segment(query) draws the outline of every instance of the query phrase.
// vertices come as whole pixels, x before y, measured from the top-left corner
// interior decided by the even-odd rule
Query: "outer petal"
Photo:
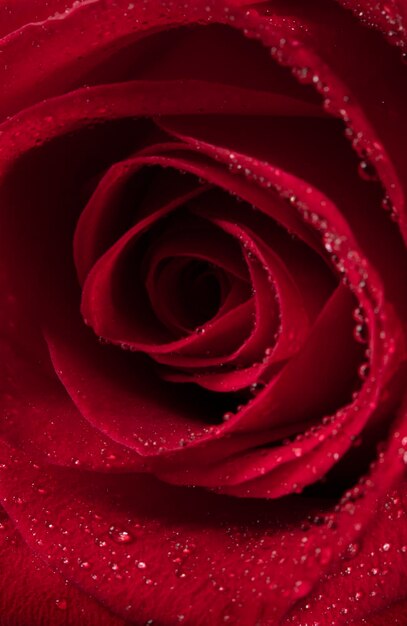
[[[68,14],[73,7],[78,6],[82,3],[90,2],[87,0],[81,0],[73,2],[70,0],[48,0],[45,2],[41,0],[4,0],[0,0],[0,39],[6,37],[8,34],[25,27],[29,24],[42,22],[50,18],[56,19]]]
[[[323,626],[335,626],[341,624],[349,624],[360,626],[386,626],[393,623],[401,626],[406,623],[406,603],[407,569],[406,565],[407,545],[407,493],[405,480],[401,480],[399,485],[388,493],[381,503],[376,515],[362,543],[354,543],[351,549],[355,557],[344,559],[337,570],[323,578],[310,597],[300,603],[286,620],[282,621],[282,626],[295,625],[306,623],[310,620]]]
[[[407,36],[407,5],[405,0],[391,0],[384,2],[376,2],[372,0],[336,0],[341,4],[352,11],[359,20],[368,27],[374,27],[381,31],[387,38],[390,43],[399,47],[405,60],[406,56]]]
[[[324,573],[338,564],[341,555],[350,558],[379,501],[405,470],[403,462],[406,449],[405,415],[401,414],[400,428],[392,434],[388,448],[366,481],[344,495],[339,506],[332,510],[327,502],[298,496],[276,502],[271,510],[267,501],[251,502],[225,499],[199,490],[193,491],[163,485],[154,479],[136,475],[120,476],[93,475],[91,482],[79,471],[34,466],[23,456],[6,446],[1,447],[1,466],[0,499],[30,547],[66,578],[125,618],[144,623],[150,618],[165,624],[182,624],[198,626],[216,626],[225,621],[251,626],[259,622],[267,626],[275,626],[296,602],[308,594]],[[316,523],[306,523],[316,516]]]
[[[42,625],[65,626],[130,626],[130,623],[114,615],[107,609],[67,581],[58,573],[52,570],[46,562],[33,550],[29,548],[16,530],[12,522],[1,509],[0,518],[0,604],[1,622],[3,626],[38,626]]]

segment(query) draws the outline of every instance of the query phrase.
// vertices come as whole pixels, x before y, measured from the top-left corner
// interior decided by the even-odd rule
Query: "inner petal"
[[[169,354],[182,349],[195,347],[193,353],[201,355],[205,353],[201,342],[205,343],[208,351],[211,332],[205,337],[190,333],[194,330],[191,307],[195,306],[195,319],[205,296],[195,279],[194,293],[200,292],[198,301],[194,306],[191,291],[183,306],[177,294],[185,291],[179,288],[189,272],[175,273],[175,264],[168,266],[168,259],[193,259],[211,267],[211,271],[206,273],[204,284],[210,286],[214,294],[213,277],[223,275],[222,300],[215,294],[209,300],[207,312],[199,312],[199,319],[206,319],[224,303],[229,305],[221,312],[236,314],[228,327],[223,327],[223,339],[220,345],[218,341],[211,347],[218,353],[230,348],[230,340],[234,344],[242,339],[246,332],[249,309],[238,308],[250,299],[249,275],[242,256],[239,243],[218,227],[200,217],[188,214],[188,206],[153,222],[148,218],[137,224],[118,240],[97,262],[85,281],[82,299],[83,315],[96,334],[130,349],[146,351],[150,354]],[[163,289],[158,289],[157,278],[162,272],[162,263],[167,264],[167,283]],[[241,285],[230,292],[230,298],[226,298],[228,282]],[[177,301],[178,313],[174,315],[173,295]],[[185,319],[187,301],[190,310]],[[173,294],[168,293],[173,283]],[[203,275],[199,281],[202,287]],[[213,266],[218,268],[214,274]],[[161,288],[164,282],[161,276]]]
[[[226,275],[213,265],[203,260],[191,258],[173,258],[161,263],[157,269],[154,284],[155,288],[150,295],[154,304],[155,314],[168,326],[181,333],[188,333],[203,325],[216,315],[230,289],[230,285]]]

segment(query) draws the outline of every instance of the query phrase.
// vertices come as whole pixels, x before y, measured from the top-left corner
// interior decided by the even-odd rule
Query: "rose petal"
[[[10,7],[8,0],[1,0],[0,5],[0,37],[3,38],[13,32],[25,27],[31,23],[43,22],[45,20],[50,19],[61,18],[63,14],[66,15],[81,2],[85,3],[90,0],[82,0],[73,3],[69,0],[52,0],[45,3],[41,0],[31,0],[28,2],[24,0],[13,2],[13,6]]]
[[[89,626],[96,624],[100,626],[130,626],[129,623],[112,614],[109,610],[76,587],[70,584],[33,550],[29,548],[16,529],[13,523],[2,511],[0,526],[0,607],[3,623],[18,626],[46,623],[55,626],[74,626],[79,623]]]
[[[6,447],[2,447],[2,477],[0,493],[8,513],[17,521],[19,529],[29,545],[67,578],[120,614],[137,621],[183,616],[184,624],[198,624],[202,610],[196,599],[196,586],[207,588],[212,597],[211,618],[216,625],[228,614],[231,620],[244,617],[248,625],[256,623],[259,618],[277,623],[295,602],[308,594],[330,564],[335,559],[358,541],[360,531],[368,522],[377,499],[399,480],[404,469],[400,456],[395,452],[406,430],[395,433],[378,469],[373,470],[369,484],[360,485],[364,497],[355,502],[350,520],[346,498],[336,513],[326,507],[322,526],[312,525],[304,548],[304,532],[300,527],[314,507],[308,499],[294,497],[290,506],[284,501],[274,507],[272,517],[266,503],[259,502],[247,509],[242,501],[230,501],[226,508],[223,499],[200,492],[187,492],[162,485],[152,479],[129,477],[127,481],[122,477],[95,475],[92,484],[82,480],[80,472],[33,468],[25,459]],[[202,534],[202,515],[213,521]],[[254,595],[244,570],[248,570],[257,591]],[[238,594],[245,609],[229,601]],[[40,483],[44,490],[43,499],[39,499],[35,489]],[[305,554],[301,562],[292,560],[292,554]],[[125,542],[120,540],[116,531],[127,533]],[[314,508],[316,514],[321,514],[321,501]],[[165,594],[162,585],[164,571],[165,575]],[[242,553],[248,553],[248,559],[241,559]]]

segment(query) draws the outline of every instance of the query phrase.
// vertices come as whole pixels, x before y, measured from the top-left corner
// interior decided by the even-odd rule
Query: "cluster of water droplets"
[[[316,545],[306,536],[309,529],[322,528],[324,532],[335,531],[339,514],[355,516],[357,500],[364,497],[365,490],[374,488],[370,478],[364,478],[340,500],[334,512],[315,516],[303,524],[303,534],[298,543],[290,540],[289,533],[279,541],[280,545],[270,552],[270,545],[266,538],[246,543],[241,549],[241,557],[247,560],[246,579],[252,584],[253,592],[261,593],[256,585],[259,580],[265,579],[271,592],[285,594],[294,600],[304,598],[312,590],[313,580],[309,573],[317,562],[324,568],[333,557],[332,538],[322,533]],[[129,528],[111,524],[95,513],[77,521],[83,531],[101,552],[107,579],[134,578],[134,571],[139,572],[146,587],[159,584],[149,575],[150,563],[142,557],[137,558],[125,548],[137,543],[142,528],[129,521]],[[362,295],[371,301],[377,294],[371,293],[366,269],[356,251],[349,248],[346,238],[335,232],[318,213],[309,209],[294,193],[288,192],[289,202],[302,213],[303,219],[321,232],[323,244],[342,278],[356,295]],[[361,549],[361,544],[356,540],[349,543],[346,548],[341,576],[348,576],[356,570],[357,575],[364,574],[379,581],[375,588],[368,591],[371,598],[379,594],[391,565],[395,550],[391,542],[385,540],[377,549],[381,556],[385,555],[388,561],[381,559],[379,565],[374,559],[353,565]],[[63,540],[70,533],[62,524],[58,526],[47,519],[45,526],[49,532],[60,533],[60,541],[55,534],[56,543],[61,554],[61,566],[75,568],[78,563],[81,571],[97,582],[100,573],[94,573],[92,560],[79,556]],[[175,576],[182,581],[189,577],[188,563],[194,553],[195,545],[193,541],[173,538],[168,548],[168,559],[173,564]],[[326,416],[320,425],[284,444],[292,447],[293,458],[302,457],[300,444],[308,437],[325,438],[322,426],[332,426],[330,436],[336,437],[341,421],[351,407],[346,407],[333,416]],[[275,569],[293,561],[301,567],[302,576],[280,585],[269,574],[265,565],[270,561]],[[364,344],[369,342],[369,318],[364,306],[358,306],[354,311],[356,341]],[[300,80],[311,81],[325,96],[330,90],[307,66],[293,70]],[[256,173],[249,167],[238,164],[230,166],[266,188],[276,187],[265,175]],[[214,590],[222,594],[227,588],[223,579],[228,575],[232,579],[233,571],[218,576],[214,566],[210,578]],[[377,180],[377,175],[367,159],[362,159],[360,166],[360,175],[368,180]],[[282,63],[286,59],[284,51],[289,44],[285,38],[281,38],[279,44],[272,47],[272,55]],[[348,614],[342,597],[326,608],[326,612]],[[394,496],[387,513],[395,519],[405,514]],[[371,354],[369,347],[366,353],[367,361],[358,368],[362,381],[368,379]],[[39,548],[44,544],[36,529],[41,522],[31,516],[31,533]],[[398,451],[403,463],[407,464],[407,437],[401,437]],[[56,608],[64,612],[69,606],[67,599],[59,596],[55,601]],[[37,496],[47,496],[47,488],[39,482],[32,484]],[[359,602],[364,596],[365,590],[355,589],[348,603]],[[389,195],[383,198],[383,208],[396,218]],[[247,36],[260,37],[257,24],[255,29],[246,28]],[[240,546],[237,533],[228,529],[234,541],[233,550]],[[144,445],[158,448],[166,442],[144,441]],[[254,397],[263,389],[257,382],[251,390]],[[311,605],[305,605],[300,615],[302,620],[311,609]],[[24,499],[15,494],[13,501],[16,505],[23,504]],[[399,556],[407,554],[407,543],[398,549]],[[358,534],[362,523],[355,520],[354,531]],[[179,612],[177,619],[180,624],[185,620],[185,614]],[[234,16],[225,8],[230,23],[234,23]],[[233,618],[226,612],[222,619],[226,623]],[[264,546],[264,558],[258,555],[259,546]],[[223,420],[230,421],[232,414],[226,413]],[[192,441],[198,436],[191,432],[188,436]],[[381,339],[386,340],[386,332],[383,328]],[[360,141],[360,137],[353,135],[351,139]],[[132,10],[135,6],[130,3],[127,10]],[[130,612],[133,607],[129,605],[125,608]],[[238,603],[237,595],[231,599]],[[146,624],[155,623],[152,618]],[[181,448],[186,440],[180,441]],[[375,314],[379,316],[378,305]],[[322,595],[318,600],[324,602]],[[346,112],[341,116],[346,119]]]
[[[244,30],[246,36],[259,40],[270,49],[271,56],[280,64],[288,67],[295,78],[304,85],[311,85],[321,94],[323,107],[331,114],[342,119],[345,125],[345,135],[351,142],[353,147],[360,156],[359,173],[364,180],[377,182],[379,178],[376,165],[380,165],[383,161],[384,151],[383,147],[377,139],[368,135],[365,129],[354,125],[353,102],[351,93],[343,93],[343,86],[332,76],[324,77],[322,69],[323,65],[311,49],[306,49],[301,40],[301,31],[279,36],[278,29],[260,20],[257,12],[249,9],[246,13],[246,20],[253,25]],[[386,7],[382,9],[382,14],[388,26],[387,35],[392,42],[402,48],[402,59],[407,60],[406,44],[407,39],[402,17],[394,7]],[[393,221],[399,221],[400,217],[391,197],[394,191],[395,182],[388,182],[388,189],[383,192],[382,206]],[[358,15],[359,19],[366,20],[371,27],[376,22],[370,22],[362,10]],[[312,68],[318,66],[322,67],[318,72]]]
[[[315,426],[295,438],[284,442],[284,446],[292,446],[293,456],[297,456],[298,444],[310,437],[314,437],[321,441],[330,437],[337,438],[342,427],[360,411],[365,411],[366,416],[376,405],[378,392],[376,380],[380,380],[381,369],[370,375],[374,347],[373,338],[378,337],[381,343],[382,362],[380,368],[385,367],[395,350],[394,340],[386,329],[388,320],[382,305],[383,300],[380,284],[370,279],[371,270],[364,259],[343,234],[339,234],[331,224],[313,208],[308,207],[304,197],[299,197],[297,193],[286,189],[267,176],[267,164],[262,164],[253,159],[229,152],[227,159],[229,170],[234,174],[240,175],[264,188],[275,191],[292,206],[313,229],[320,233],[321,241],[342,281],[354,294],[358,302],[353,314],[355,322],[354,337],[357,342],[367,347],[364,352],[365,360],[358,367],[358,374],[362,384],[361,390],[354,392],[351,405],[342,408],[334,415],[324,417],[320,426]],[[373,181],[378,177],[365,162],[361,166],[365,178]],[[360,445],[360,439],[357,431],[352,431],[348,436],[351,445]],[[332,452],[333,461],[340,459],[340,453]],[[232,416],[229,412],[224,420],[230,420]],[[331,432],[324,432],[329,423]],[[292,489],[296,492],[296,485],[292,485]]]

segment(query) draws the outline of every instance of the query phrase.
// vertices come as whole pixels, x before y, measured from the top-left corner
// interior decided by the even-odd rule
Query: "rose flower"
[[[1,258],[0,617],[1,626],[222,626],[321,626],[407,624],[407,494],[406,331],[407,309],[406,196],[407,176],[407,3],[403,0],[275,0],[250,4],[245,0],[79,0],[0,0],[0,252]]]

